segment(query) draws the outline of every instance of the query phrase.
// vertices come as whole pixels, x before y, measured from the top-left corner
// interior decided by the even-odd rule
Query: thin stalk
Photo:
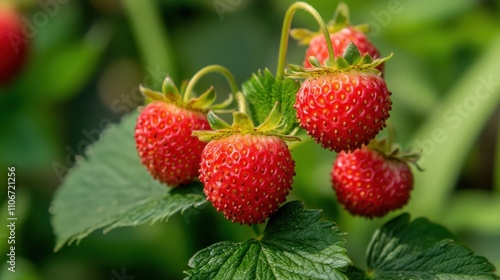
[[[210,73],[216,72],[222,74],[226,79],[232,91],[233,97],[237,97],[235,95],[239,90],[238,85],[234,77],[230,71],[226,68],[222,66],[218,65],[212,65],[204,67],[200,70],[192,77],[187,86],[183,97],[183,101],[188,102],[192,94],[194,87],[199,80],[204,76]]]
[[[325,37],[327,44],[328,52],[331,60],[334,58],[334,54],[329,32],[327,27],[324,21],[319,13],[310,5],[304,2],[296,2],[290,6],[286,12],[283,24],[281,36],[279,52],[276,77],[278,79],[283,79],[284,75],[284,71],[286,60],[286,56],[288,43],[289,33],[291,25],[291,22],[296,11],[300,9],[304,10],[313,16],[319,25]]]
[[[251,226],[254,232],[258,238],[260,238],[262,234],[258,225],[256,224],[254,224]]]

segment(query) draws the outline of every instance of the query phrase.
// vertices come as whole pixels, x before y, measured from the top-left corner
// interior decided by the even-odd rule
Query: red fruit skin
[[[268,217],[278,209],[279,205],[283,203],[292,187],[294,172],[294,162],[286,144],[282,139],[274,136],[263,136],[235,134],[229,137],[209,142],[203,152],[200,167],[200,180],[204,185],[204,191],[208,200],[212,202],[217,211],[222,212],[227,219],[237,223],[250,225],[264,222]]]
[[[331,174],[331,178],[338,202],[344,206],[351,214],[358,215],[371,218],[383,216],[388,212],[402,207],[408,202],[413,185],[413,176],[409,165],[404,161],[392,158],[386,158],[381,154],[364,146],[350,153],[343,152],[339,153],[334,163]]]
[[[389,118],[392,105],[390,97],[391,93],[387,88],[385,81],[378,75],[371,73],[352,71],[345,73],[341,72],[328,74],[326,76],[310,77],[304,81],[296,96],[295,108],[301,126],[312,137],[325,148],[337,151],[335,152],[354,150],[367,143],[377,135],[379,131],[385,127],[385,121]]]
[[[198,138],[192,135],[192,130],[209,130],[210,128],[206,115],[200,112],[181,108],[175,105],[160,101],[156,101],[147,105],[140,114],[137,121],[135,132],[136,147],[142,163],[147,169],[153,177],[161,182],[173,187],[188,183],[198,176],[199,164],[201,160],[201,154],[207,143],[198,140]]]
[[[335,33],[331,33],[330,36],[335,57],[342,56],[348,46],[352,42],[359,50],[361,55],[370,54],[373,59],[376,59],[381,57],[379,52],[363,32],[357,30],[353,27],[346,27]],[[329,56],[325,38],[323,34],[318,34],[310,42],[308,49],[306,51],[306,55],[304,61],[304,68],[312,68],[312,66],[307,59],[311,56],[315,56],[320,62],[322,66]],[[382,72],[384,69],[384,64],[382,63],[376,68]]]
[[[26,59],[27,51],[27,39],[24,37],[22,29],[23,25],[19,15],[12,9],[4,7],[0,7],[0,85],[6,85],[12,81],[15,76],[19,73],[23,66]]]

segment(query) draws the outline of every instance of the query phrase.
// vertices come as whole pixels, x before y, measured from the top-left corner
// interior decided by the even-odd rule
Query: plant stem
[[[289,33],[291,25],[291,22],[296,11],[300,9],[304,10],[313,16],[319,25],[320,29],[323,33],[325,37],[327,44],[328,52],[331,60],[334,58],[334,54],[332,45],[328,29],[320,14],[310,5],[304,2],[296,2],[290,6],[286,12],[283,24],[281,36],[279,52],[277,68],[276,79],[283,79],[284,75],[284,71],[286,60],[286,56],[288,43]]]
[[[257,224],[253,224],[252,227],[253,230],[257,237],[260,238],[261,234],[261,232],[259,226]]]
[[[189,82],[186,88],[183,98],[184,102],[188,102],[194,88],[197,82],[204,76],[208,74],[213,72],[217,72],[223,75],[227,80],[232,92],[234,98],[237,91],[239,91],[238,85],[234,77],[230,71],[226,68],[222,66],[218,65],[211,65],[203,68],[196,73]]]

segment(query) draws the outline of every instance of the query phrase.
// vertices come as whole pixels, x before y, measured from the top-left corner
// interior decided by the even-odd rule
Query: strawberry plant
[[[275,76],[267,69],[259,70],[239,87],[229,70],[219,65],[206,66],[178,88],[170,77],[165,77],[161,91],[140,87],[146,103],[103,133],[101,140],[87,150],[67,175],[52,203],[51,210],[57,251],[67,244],[80,241],[98,228],[107,231],[115,228],[164,221],[179,213],[186,216],[212,207],[229,222],[241,224],[240,230],[253,230],[253,237],[245,241],[221,241],[201,249],[191,257],[184,270],[186,279],[499,279],[492,264],[463,244],[446,228],[421,216],[411,220],[409,213],[398,213],[374,232],[366,251],[366,264],[354,262],[346,245],[346,237],[356,232],[345,231],[335,222],[322,218],[322,209],[310,209],[292,189],[308,187],[294,184],[294,176],[302,172],[293,158],[313,138],[328,154],[332,149],[337,153],[330,173],[337,200],[350,214],[373,218],[382,217],[408,203],[420,168],[416,165],[421,152],[415,149],[405,152],[396,144],[390,126],[385,141],[381,132],[387,126],[392,108],[391,89],[382,72],[390,66],[390,56],[382,57],[361,31],[368,31],[363,27],[351,27],[346,4],[340,4],[332,22],[327,25],[317,11],[307,3],[297,2],[290,6],[285,15]],[[304,67],[286,63],[286,57],[292,19],[298,10],[307,12],[318,22],[320,35],[297,29],[290,33],[296,38],[310,37],[311,45],[304,57]],[[212,86],[197,96],[194,89],[200,79],[213,72],[221,74],[227,79],[231,91],[223,103],[215,105],[215,90]],[[227,122],[232,116],[232,125]]]

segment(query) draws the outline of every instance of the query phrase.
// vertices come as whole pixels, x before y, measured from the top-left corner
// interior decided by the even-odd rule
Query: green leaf
[[[265,69],[264,71],[260,71],[252,76],[252,78],[243,84],[242,89],[251,112],[251,117],[258,126],[263,123],[269,115],[277,101],[281,104],[283,118],[282,134],[287,134],[296,128],[298,124],[296,116],[296,112],[293,106],[295,102],[295,97],[297,92],[300,87],[299,83],[292,79],[287,78],[283,80],[276,80],[269,70]]]
[[[86,159],[82,158],[78,161],[75,167],[69,171],[63,183],[57,192],[51,206],[52,224],[56,237],[56,250],[60,249],[64,244],[80,240],[95,230],[103,227],[105,232],[117,227],[132,226],[164,220],[178,212],[183,212],[192,207],[199,207],[206,201],[199,184],[173,189],[153,179],[142,165],[138,157],[133,136],[137,113],[124,117],[121,124],[111,127],[102,134],[101,140],[86,151]]]
[[[266,119],[257,129],[258,131],[263,132],[267,132],[275,130],[280,126],[282,122],[281,111],[281,105],[278,103],[276,103],[269,115]]]
[[[483,257],[477,256],[467,247],[455,241],[455,237],[446,229],[423,218],[414,219],[411,223],[409,214],[402,214],[387,223],[375,232],[369,246],[367,260],[368,271],[365,276],[369,279],[457,279],[498,279],[493,272],[495,267]],[[359,274],[359,269],[351,269],[347,272],[353,274],[352,279],[363,279]]]
[[[188,265],[194,269],[185,272],[189,275],[186,279],[322,279],[347,279],[343,272],[350,263],[350,261],[345,253],[343,234],[333,222],[320,220],[321,210],[304,210],[302,202],[294,201],[282,206],[270,219],[262,236],[256,239],[251,239],[242,243],[228,242],[220,242],[200,251],[193,256]]]

